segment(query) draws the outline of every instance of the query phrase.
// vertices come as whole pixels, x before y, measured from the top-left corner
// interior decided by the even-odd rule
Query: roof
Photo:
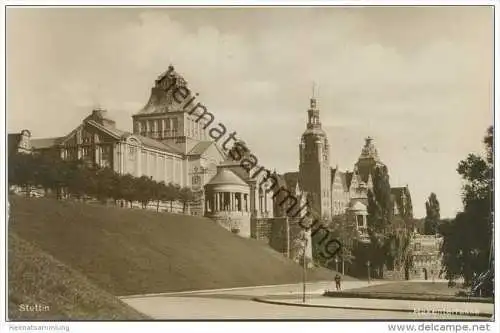
[[[362,149],[359,159],[372,159],[376,161],[379,161],[378,151],[373,143],[373,138],[369,137],[368,137],[366,138],[365,139],[365,144],[363,148]]]
[[[303,136],[311,136],[326,137],[326,135],[325,131],[321,128],[307,128],[303,134]]]
[[[391,190],[391,195],[395,198],[400,199],[404,196],[407,198],[410,196],[408,187],[392,187]]]
[[[408,187],[406,186],[404,187],[392,187],[391,190],[391,194],[395,199],[400,200],[404,196],[407,200],[410,196],[410,193]]]
[[[251,179],[249,174],[246,169],[242,167],[239,163],[235,164],[221,164],[220,166],[229,170],[239,177],[244,181],[250,181]]]
[[[229,168],[219,167],[216,175],[204,186],[217,185],[237,185],[248,186],[246,182],[245,182],[231,170]]]
[[[391,194],[393,194],[399,196],[404,192],[406,193],[407,192],[407,188],[405,187],[392,187],[391,190]]]
[[[100,124],[92,120],[87,120],[87,124],[88,123],[118,138],[124,138],[129,136],[133,136],[139,139],[144,146],[150,147],[177,154],[182,153],[182,151],[175,147],[163,142],[147,137],[136,134],[133,134],[129,132],[120,130],[114,127],[105,125],[104,124]]]
[[[182,107],[184,102],[192,97],[191,92],[187,86],[187,83],[183,76],[176,72],[173,66],[169,65],[168,70],[163,73],[155,80],[155,84],[151,91],[150,98],[146,104],[136,115],[152,114],[157,113],[162,113],[174,111],[184,111]],[[187,89],[188,95],[181,100],[181,104],[177,102],[173,95],[175,90],[181,87]]]
[[[350,207],[349,210],[356,211],[365,211],[367,210],[367,206],[365,204],[358,200],[355,200]]]
[[[85,122],[94,126],[108,133],[117,138],[121,138],[131,134],[131,133],[124,131],[118,129],[114,127],[101,124],[93,120],[89,119],[85,121]]]
[[[345,191],[348,191],[350,187],[352,178],[353,172],[347,172],[349,171],[343,172],[338,171],[340,178],[341,176],[341,181]]]
[[[286,184],[287,189],[294,190],[295,190],[296,186],[298,182],[299,177],[299,173],[297,172],[287,172],[289,173],[285,173],[282,177],[283,177]]]
[[[202,141],[197,144],[190,150],[188,154],[191,155],[200,155],[204,153],[213,143],[212,141]]]
[[[171,146],[166,143],[147,137],[135,134],[133,134],[133,136],[138,138],[144,146],[160,149],[168,152],[173,153],[179,154],[183,152],[179,149],[175,147]]]
[[[275,172],[271,175],[277,180],[277,184],[278,188],[284,188],[293,191],[295,191],[295,187],[289,188],[288,186],[288,182],[287,184],[285,175],[281,175]]]
[[[49,138],[31,139],[30,142],[33,149],[43,149],[50,148],[60,143],[64,138],[65,137],[52,137],[54,138]]]
[[[333,184],[336,176],[340,178],[340,181],[343,187],[344,191],[346,191],[348,190],[348,186],[350,182],[350,174],[353,174],[348,172],[343,172],[338,169],[338,167],[336,168],[332,168],[330,169],[331,179],[331,183]]]

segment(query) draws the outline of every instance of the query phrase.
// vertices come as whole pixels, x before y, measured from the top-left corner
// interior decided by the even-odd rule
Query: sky
[[[321,120],[331,146],[331,166],[351,171],[367,136],[373,137],[381,159],[389,167],[391,186],[410,186],[415,217],[425,217],[425,199],[434,191],[440,201],[442,217],[453,217],[462,207],[460,194],[462,182],[456,171],[458,162],[470,153],[483,153],[482,139],[488,126],[493,125],[493,9],[489,7],[407,7],[303,8],[7,8],[7,129],[9,133],[29,129],[35,138],[67,135],[97,106],[106,108],[120,129],[132,131],[132,116],[146,104],[155,79],[172,64],[186,79],[191,90],[200,94],[197,99],[222,123],[248,144],[263,166],[281,172],[298,171],[300,138],[305,129],[308,107],[314,81]]]

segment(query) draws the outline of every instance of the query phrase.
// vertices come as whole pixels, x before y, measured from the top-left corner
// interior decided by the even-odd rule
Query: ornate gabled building
[[[204,119],[197,119],[185,110],[174,94],[175,88],[181,86],[187,89],[187,82],[170,66],[168,71],[155,80],[148,102],[139,112],[132,116],[133,122],[133,133],[116,128],[115,121],[109,118],[106,110],[98,108],[93,110],[90,115],[84,118],[81,124],[64,136],[55,138],[32,139],[30,131],[24,130],[19,134],[9,135],[9,149],[27,150],[34,152],[56,154],[67,160],[80,159],[90,164],[102,167],[109,167],[121,174],[130,174],[136,177],[147,176],[156,181],[172,182],[183,187],[189,187],[196,191],[203,191],[203,186],[217,173],[217,165],[225,159],[225,155],[215,142],[209,138],[204,128]],[[204,205],[202,200],[191,209],[192,214],[202,215]]]
[[[386,167],[379,157],[373,138],[367,137],[358,159],[354,165],[353,171],[341,171],[338,166],[334,168],[330,167],[330,154],[327,136],[321,126],[320,115],[316,99],[311,97],[306,127],[299,146],[300,155],[298,172],[290,172],[283,175],[286,184],[286,188],[298,198],[306,193],[311,209],[315,216],[330,220],[332,217],[345,214],[349,216],[355,221],[356,227],[362,238],[367,239],[367,223],[368,191],[373,188],[373,179],[376,168]],[[400,215],[407,214],[406,207],[411,206],[411,198],[408,186],[391,188],[391,193],[394,203],[394,215]]]

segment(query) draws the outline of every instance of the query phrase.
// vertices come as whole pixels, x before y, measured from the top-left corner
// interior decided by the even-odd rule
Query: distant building
[[[412,260],[413,264],[408,273],[410,279],[430,280],[444,277],[440,276],[442,269],[442,256],[440,252],[440,249],[443,239],[436,235],[423,235],[415,233],[412,238],[410,245],[412,256]]]
[[[168,71],[157,78],[151,91],[151,95],[145,107],[133,116],[133,133],[116,128],[115,121],[108,117],[106,110],[98,108],[93,110],[90,115],[83,119],[81,124],[62,137],[32,139],[30,131],[24,130],[17,134],[9,134],[9,150],[23,152],[52,153],[60,156],[66,160],[80,159],[91,165],[111,168],[119,174],[130,174],[136,177],[147,176],[156,181],[172,182],[181,186],[191,187],[195,191],[203,191],[203,185],[216,174],[218,164],[225,159],[225,154],[208,136],[204,128],[204,120],[197,121],[197,117],[191,115],[174,99],[172,87],[186,87],[187,82],[170,66]],[[204,205],[202,199],[190,209],[193,214],[202,215]]]
[[[322,128],[320,118],[320,112],[315,98],[311,98],[305,132],[303,133],[299,147],[300,156],[299,161],[299,171],[286,173],[283,176],[287,188],[299,197],[306,193],[312,210],[318,216],[329,221],[332,217],[345,214],[355,221],[357,229],[362,239],[367,239],[367,222],[368,190],[373,188],[373,182],[374,170],[378,167],[385,167],[378,154],[377,150],[371,137],[366,138],[359,157],[354,166],[353,171],[341,171],[338,167],[332,168],[330,164],[330,146],[326,134]],[[402,215],[408,212],[401,211],[412,201],[408,186],[391,188],[391,193],[394,203],[394,215]]]
[[[31,135],[30,131],[26,130],[22,130],[20,133],[16,133],[8,134],[7,140],[8,142],[8,156],[12,156],[13,154],[20,153],[28,153],[28,154],[32,152],[31,139]]]

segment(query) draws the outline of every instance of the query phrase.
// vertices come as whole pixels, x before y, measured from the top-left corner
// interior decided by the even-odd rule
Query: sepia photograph
[[[5,319],[11,330],[68,331],[72,321],[282,321],[383,322],[380,332],[443,331],[495,332],[494,115],[495,5],[378,6],[336,5],[227,5],[142,7],[138,6],[27,6],[5,4],[5,185],[4,191]]]

